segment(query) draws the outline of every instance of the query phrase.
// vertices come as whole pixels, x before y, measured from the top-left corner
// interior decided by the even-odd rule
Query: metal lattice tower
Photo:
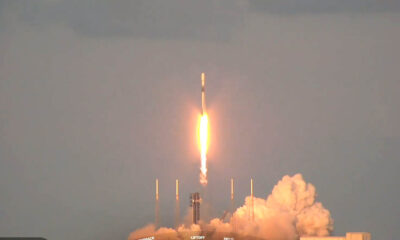
[[[196,192],[197,193],[192,193],[190,196],[190,206],[192,207],[193,213],[193,224],[197,224],[200,219],[200,201],[201,201],[200,197],[200,193]]]

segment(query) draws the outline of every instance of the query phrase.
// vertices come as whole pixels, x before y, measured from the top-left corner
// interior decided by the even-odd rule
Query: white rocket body
[[[205,96],[205,75],[203,72],[201,75],[202,86],[201,90],[202,98],[202,115],[204,115],[206,111]]]

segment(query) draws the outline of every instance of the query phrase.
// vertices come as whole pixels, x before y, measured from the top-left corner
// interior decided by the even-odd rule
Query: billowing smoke
[[[235,231],[244,234],[251,235],[268,239],[288,239],[286,240],[296,239],[300,236],[328,236],[333,229],[333,221],[328,210],[324,208],[320,202],[316,202],[316,194],[315,187],[311,184],[305,182],[301,174],[297,174],[291,177],[289,176],[284,176],[273,189],[272,193],[266,199],[254,198],[254,221],[249,220],[252,203],[251,197],[247,197],[245,201],[245,205],[237,209],[230,220],[230,224],[235,226]]]
[[[327,236],[333,231],[333,219],[331,218],[329,210],[325,209],[321,203],[316,201],[316,191],[313,185],[305,182],[301,174],[297,174],[293,176],[284,176],[273,189],[272,193],[266,199],[246,197],[244,205],[235,211],[228,221],[225,222],[216,218],[207,223],[202,222],[198,225],[192,225],[188,227],[180,226],[177,230],[166,228],[155,229],[153,225],[149,225],[141,229],[135,231],[130,235],[129,240],[145,237],[163,234],[168,234],[168,239],[186,239],[187,236],[207,232],[207,234],[228,233],[235,233],[241,236],[251,236],[266,239],[295,240],[302,236]],[[252,211],[254,211],[254,215],[252,218]]]

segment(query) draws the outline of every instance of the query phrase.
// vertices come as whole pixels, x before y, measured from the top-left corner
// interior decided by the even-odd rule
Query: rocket
[[[159,198],[159,183],[157,178],[156,180],[156,199],[158,202]]]
[[[180,180],[176,179],[176,200],[179,200],[179,181]]]
[[[201,82],[202,86],[201,90],[202,100],[202,114],[203,116],[206,112],[205,97],[205,75],[203,72],[201,75]]]
[[[235,199],[234,198],[234,180],[235,179],[231,178],[231,200]]]

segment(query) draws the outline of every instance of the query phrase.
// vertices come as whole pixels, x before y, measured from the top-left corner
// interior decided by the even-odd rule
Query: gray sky
[[[0,235],[41,236],[53,239],[125,239],[131,231],[154,220],[154,178],[160,178],[161,218],[162,225],[173,226],[174,178],[181,179],[182,213],[186,206],[189,193],[198,190],[199,158],[195,130],[200,107],[200,72],[207,73],[207,102],[212,132],[209,156],[209,193],[217,217],[229,206],[229,178],[235,177],[237,184],[236,202],[239,207],[247,193],[250,177],[255,178],[255,196],[265,197],[284,174],[302,173],[307,181],[315,185],[321,202],[330,210],[335,222],[335,235],[351,231],[370,231],[374,239],[390,240],[400,235],[399,215],[400,179],[400,67],[400,0],[353,0],[207,1],[82,1],[78,0],[4,1],[0,2]]]

